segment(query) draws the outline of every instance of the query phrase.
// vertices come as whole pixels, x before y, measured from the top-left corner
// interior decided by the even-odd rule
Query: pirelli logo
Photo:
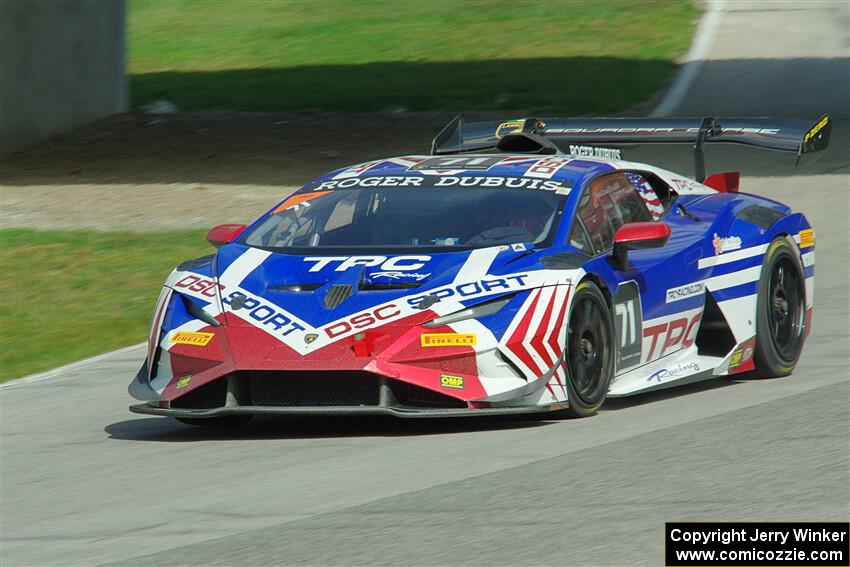
[[[214,333],[197,332],[177,332],[171,337],[171,342],[175,344],[184,344],[194,346],[206,346],[211,341],[214,336]]]
[[[801,248],[812,247],[815,241],[814,229],[806,229],[799,231],[800,245]]]
[[[468,346],[473,346],[477,344],[477,340],[476,335],[472,334],[442,333],[436,333],[432,334],[424,334],[420,336],[421,346],[426,347]]]

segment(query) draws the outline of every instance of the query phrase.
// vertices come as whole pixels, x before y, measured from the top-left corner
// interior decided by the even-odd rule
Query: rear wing
[[[707,142],[738,143],[767,149],[796,153],[798,162],[803,154],[820,151],[827,148],[831,131],[831,120],[825,113],[814,124],[809,120],[735,117],[677,118],[560,118],[540,119],[532,118],[504,121],[466,122],[459,116],[452,120],[432,141],[431,155],[453,154],[495,149],[508,152],[557,153],[556,142],[567,144],[592,144],[693,143],[696,179],[701,182],[705,179],[704,147]]]

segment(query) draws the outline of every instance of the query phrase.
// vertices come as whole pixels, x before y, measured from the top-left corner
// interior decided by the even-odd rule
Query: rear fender
[[[718,241],[723,245],[730,242],[734,250],[722,251],[717,257],[722,258],[723,254],[749,250],[754,253],[739,261],[715,266],[707,287],[714,297],[737,342],[741,343],[755,336],[758,286],[762,273],[762,265],[767,247],[776,238],[786,236],[796,241],[804,268],[807,309],[811,309],[813,300],[814,255],[809,253],[814,251],[814,235],[805,216],[800,213],[787,214],[777,219],[768,226],[760,226],[748,220],[742,220],[740,208],[726,235],[710,236],[708,247],[711,251]],[[730,281],[735,281],[738,285],[730,285]]]

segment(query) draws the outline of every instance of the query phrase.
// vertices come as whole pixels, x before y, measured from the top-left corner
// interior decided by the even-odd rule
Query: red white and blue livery
[[[798,158],[826,148],[831,126],[827,116],[815,122],[758,118],[662,119],[530,119],[466,124],[457,118],[436,137],[430,154],[381,159],[328,173],[295,192],[250,225],[222,225],[208,233],[216,254],[184,262],[169,275],[156,303],[146,359],[128,391],[143,403],[130,407],[133,412],[170,416],[194,424],[232,424],[258,414],[387,414],[408,417],[556,412],[560,415],[591,416],[608,397],[625,396],[700,380],[748,374],[787,375],[794,369],[812,324],[815,233],[803,214],[773,200],[738,192],[738,174],[705,175],[701,152],[707,142],[733,142],[798,153]],[[696,180],[642,163],[622,161],[618,144],[685,142],[695,144]]]

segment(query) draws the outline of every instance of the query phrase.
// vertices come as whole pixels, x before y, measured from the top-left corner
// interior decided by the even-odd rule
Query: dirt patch
[[[272,114],[266,113],[182,113],[165,115],[123,114],[101,120],[75,131],[47,141],[25,151],[0,156],[0,227],[125,229],[136,230],[205,227],[221,222],[244,222],[255,218],[297,187],[329,170],[374,158],[409,153],[427,153],[432,136],[453,116],[441,113],[374,114],[328,113]]]
[[[432,138],[455,115],[441,112],[366,113],[334,112],[267,113],[229,112],[182,112],[171,114],[124,113],[107,118],[15,153],[0,156],[0,228],[26,227],[39,229],[76,228],[146,231],[179,228],[202,228],[225,222],[249,222],[303,184],[333,169],[382,157],[429,152]],[[464,113],[469,121],[530,115],[525,109],[512,112]],[[661,95],[660,91],[655,97],[618,115],[645,115]]]

